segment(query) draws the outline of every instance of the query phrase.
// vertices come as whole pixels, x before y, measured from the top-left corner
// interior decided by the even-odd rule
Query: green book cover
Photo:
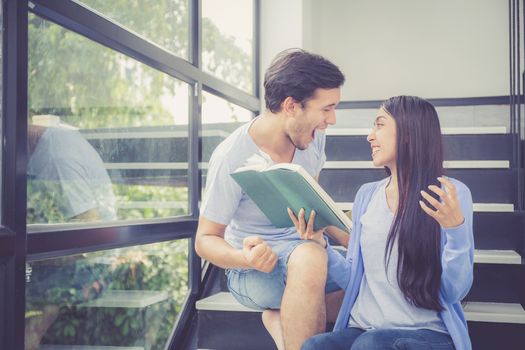
[[[321,187],[314,178],[310,175],[299,165],[287,163],[280,163],[266,168],[261,165],[242,167],[231,174],[233,178],[275,226],[281,228],[294,226],[286,210],[290,207],[297,216],[301,208],[305,208],[305,217],[307,221],[312,209],[316,212],[314,230],[329,226],[335,226],[348,232],[351,227],[351,223],[347,216],[339,209],[331,198]]]

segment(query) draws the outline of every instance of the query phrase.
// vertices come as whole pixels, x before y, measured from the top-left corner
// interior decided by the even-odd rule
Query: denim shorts
[[[290,255],[296,247],[310,241],[302,240],[293,240],[280,243],[272,247],[273,251],[278,255],[278,261],[272,272],[266,273],[253,269],[227,269],[226,272],[228,283],[228,287],[235,299],[245,306],[255,310],[274,309],[280,309],[281,300],[285,289],[287,273],[287,264]],[[341,289],[334,281],[328,280],[325,287],[325,292],[330,293]]]

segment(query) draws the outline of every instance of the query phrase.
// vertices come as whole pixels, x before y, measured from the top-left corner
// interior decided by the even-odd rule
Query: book
[[[310,174],[299,165],[288,163],[278,163],[270,166],[258,164],[241,167],[231,173],[232,177],[272,223],[275,226],[281,228],[295,226],[287,213],[287,208],[291,209],[297,217],[301,208],[305,209],[305,220],[307,223],[311,210],[315,210],[316,214],[314,225],[314,231],[327,226],[335,226],[348,232],[351,230],[352,224],[350,220]]]

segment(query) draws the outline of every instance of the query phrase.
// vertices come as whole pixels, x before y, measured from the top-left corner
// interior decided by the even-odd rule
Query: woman
[[[321,349],[472,349],[466,323],[460,302],[470,289],[473,278],[473,263],[472,200],[470,191],[464,184],[454,179],[442,177],[443,154],[439,120],[433,105],[421,98],[408,96],[399,96],[388,99],[379,110],[373,128],[367,139],[371,146],[374,166],[384,166],[389,176],[383,180],[363,185],[357,193],[353,209],[353,231],[346,260],[326,243],[322,230],[313,232],[314,212],[306,224],[303,209],[297,216],[290,214],[302,238],[316,241],[327,249],[329,265],[337,268],[332,277],[345,291],[345,297],[333,332],[314,336],[304,343],[302,350]]]

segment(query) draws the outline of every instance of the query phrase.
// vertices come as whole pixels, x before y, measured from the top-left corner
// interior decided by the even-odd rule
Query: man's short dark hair
[[[266,72],[264,82],[266,108],[275,113],[280,112],[282,102],[289,96],[304,106],[308,99],[310,99],[318,88],[327,89],[337,88],[344,84],[345,78],[343,74],[336,65],[319,55],[310,53],[300,49],[288,49],[278,54]]]

